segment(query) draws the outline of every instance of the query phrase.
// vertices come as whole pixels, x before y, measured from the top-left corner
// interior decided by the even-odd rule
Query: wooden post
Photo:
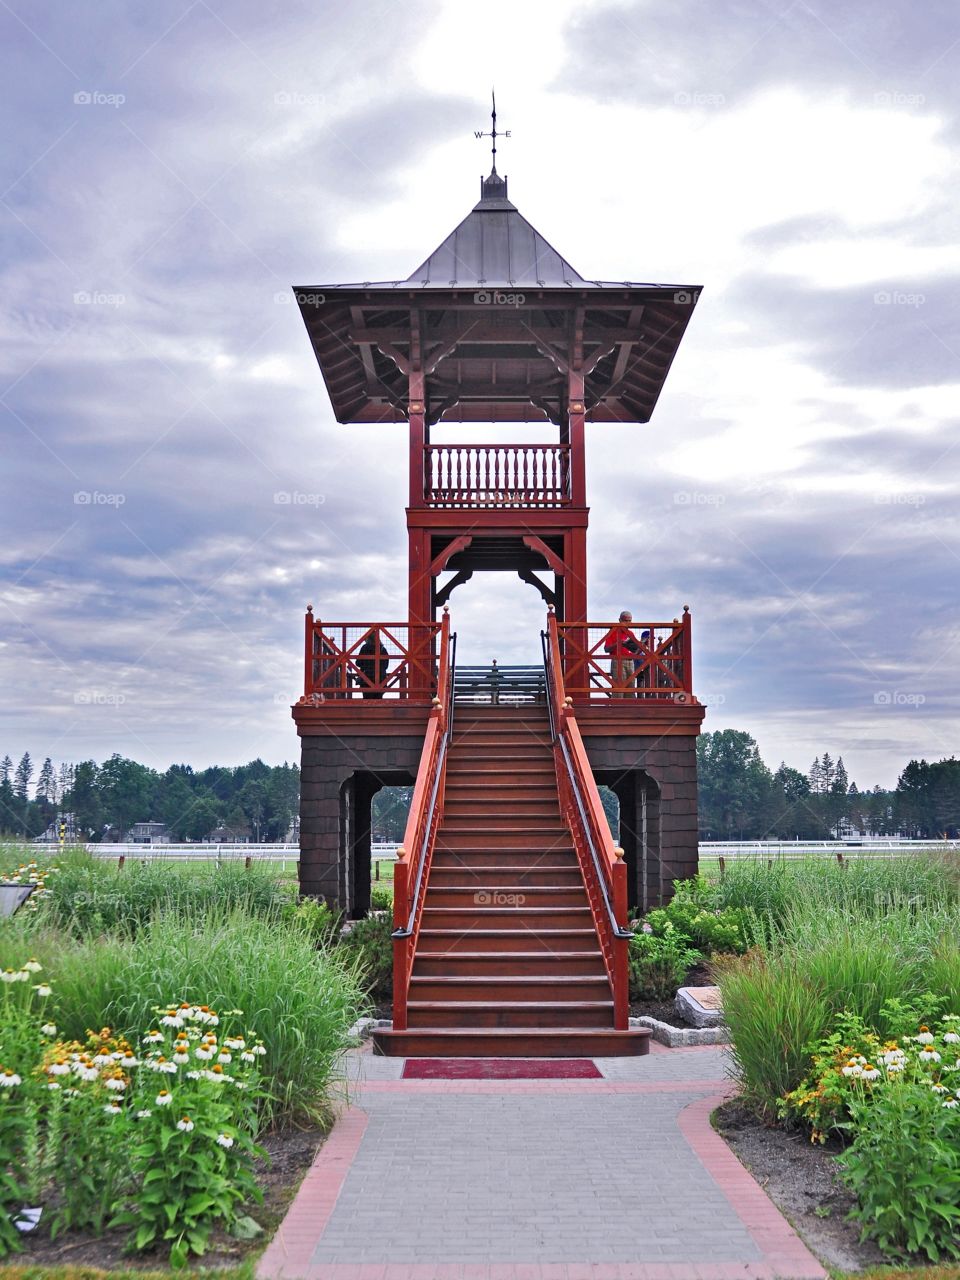
[[[689,694],[693,694],[692,659],[692,642],[691,617],[689,605],[683,605],[682,628],[683,684],[684,691]]]
[[[125,853],[118,856],[118,870],[122,870],[125,865],[126,857]]]
[[[305,616],[304,680],[304,697],[308,697],[314,692],[313,685],[313,641],[314,629],[313,606],[308,603]]]
[[[252,859],[250,855],[245,855],[245,869],[250,870],[252,863]]]
[[[844,866],[844,857],[842,852],[838,851],[836,855],[837,860],[838,864],[842,867]]]
[[[582,372],[570,368],[568,375],[568,399],[567,406],[568,436],[570,448],[571,502],[574,507],[582,507],[586,505],[585,469],[585,445],[584,424],[585,420],[584,379]]]
[[[725,874],[725,860],[722,855],[718,857],[719,873],[721,879],[723,879]]]

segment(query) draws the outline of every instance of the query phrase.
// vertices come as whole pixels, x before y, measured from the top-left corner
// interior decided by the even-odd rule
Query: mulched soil
[[[317,1128],[289,1130],[265,1136],[260,1143],[268,1152],[269,1162],[257,1161],[257,1180],[264,1194],[264,1205],[251,1205],[246,1212],[265,1229],[253,1241],[237,1241],[220,1230],[213,1233],[208,1251],[201,1259],[191,1259],[191,1266],[218,1267],[236,1266],[252,1251],[260,1250],[280,1224],[293,1197],[328,1132]],[[43,1231],[42,1224],[38,1231],[23,1235],[24,1251],[8,1259],[11,1264],[53,1267],[82,1266],[104,1269],[156,1271],[166,1266],[166,1257],[160,1253],[125,1254],[127,1232],[108,1232],[98,1238],[82,1232],[65,1232],[52,1241]]]
[[[719,1107],[714,1116],[715,1127],[741,1161],[814,1252],[829,1266],[845,1271],[857,1271],[881,1264],[885,1259],[875,1244],[859,1244],[859,1227],[845,1219],[855,1200],[839,1181],[833,1159],[841,1149],[839,1143],[813,1144],[803,1131],[787,1131],[764,1123],[737,1098]]]

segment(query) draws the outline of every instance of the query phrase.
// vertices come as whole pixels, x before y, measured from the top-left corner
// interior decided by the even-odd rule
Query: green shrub
[[[372,887],[371,892],[371,910],[392,910],[393,904],[393,891],[390,886],[377,884]]]
[[[629,942],[628,962],[631,1000],[665,1000],[671,998],[682,983],[689,968],[698,963],[702,956],[667,922],[661,935],[642,932],[634,933]]]
[[[889,1082],[876,1096],[851,1102],[853,1142],[838,1160],[842,1178],[858,1199],[850,1216],[862,1225],[862,1239],[873,1238],[887,1254],[923,1254],[934,1263],[942,1257],[960,1258],[960,1111],[955,1098],[947,1102],[925,1082]]]
[[[391,913],[370,915],[353,923],[349,931],[344,934],[337,952],[349,957],[355,964],[364,986],[374,998],[387,999],[392,993],[393,963],[393,923]]]
[[[655,935],[663,936],[670,925],[691,947],[708,954],[715,952],[743,952],[746,948],[745,910],[731,906],[719,907],[716,887],[700,876],[677,883],[674,897],[666,907],[653,910],[645,918]]]
[[[343,915],[341,911],[330,906],[325,900],[311,897],[305,897],[297,903],[286,906],[283,910],[283,918],[304,931],[306,935],[312,939],[317,946],[328,946],[336,940],[342,927]]]

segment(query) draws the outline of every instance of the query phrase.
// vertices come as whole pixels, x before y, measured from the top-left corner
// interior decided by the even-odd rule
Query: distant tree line
[[[781,762],[773,771],[761,759],[756,741],[746,731],[722,730],[704,734],[697,740],[700,838],[710,840],[771,839],[828,839],[859,833],[930,838],[956,838],[960,832],[960,760],[952,758],[935,762],[909,761],[892,791],[878,786],[862,792],[849,776],[841,756],[834,760],[827,751],[815,758],[806,774]]]
[[[283,839],[299,806],[299,768],[293,763],[270,767],[260,760],[232,768],[215,766],[196,771],[189,765],[173,765],[162,773],[116,754],[99,765],[92,760],[55,767],[49,758],[44,760],[33,787],[34,763],[26,752],[15,767],[9,755],[0,760],[0,833],[30,837],[41,835],[60,814],[72,814],[78,839],[99,840],[108,827],[120,833],[141,820],[165,823],[174,840],[201,840],[221,824],[234,829],[248,828],[254,841],[271,841]]]
[[[215,766],[196,771],[189,765],[173,765],[162,773],[116,754],[98,766],[94,761],[56,765],[47,757],[37,772],[28,752],[14,765],[9,755],[0,760],[0,834],[31,837],[42,834],[59,814],[72,813],[79,838],[99,840],[107,828],[125,832],[137,821],[162,821],[176,840],[201,840],[221,825],[234,829],[247,828],[255,841],[282,840],[299,807],[299,768],[293,763],[270,767],[259,760],[233,768]],[[860,790],[839,756],[834,760],[827,751],[813,761],[806,774],[781,762],[773,771],[762,761],[756,741],[746,732],[727,729],[704,734],[698,739],[699,815],[701,839],[828,839],[858,832],[928,838],[960,836],[960,759],[910,760],[893,789]],[[374,840],[400,842],[413,788],[390,786],[373,797],[372,832]],[[615,822],[616,800],[604,791],[604,803],[612,805],[610,818]]]

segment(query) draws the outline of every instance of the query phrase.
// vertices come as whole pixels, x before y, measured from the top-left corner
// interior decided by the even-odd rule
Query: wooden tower
[[[396,874],[394,1033],[380,1044],[385,1052],[601,1052],[643,1052],[646,1040],[626,1030],[626,914],[629,906],[649,907],[669,898],[674,881],[695,872],[697,854],[695,742],[704,711],[692,692],[690,612],[666,622],[591,622],[587,599],[585,425],[648,422],[699,295],[697,286],[587,280],[519,213],[494,165],[474,208],[413,273],[399,281],[297,287],[296,295],[338,422],[406,425],[409,435],[409,610],[404,622],[334,622],[306,615],[304,694],[292,711],[302,740],[301,887],[361,916],[369,907],[371,798],[382,785],[415,781],[414,801]],[[538,590],[549,607],[540,669],[458,672],[446,601],[477,572],[512,570]],[[497,442],[498,423],[553,423],[557,438],[547,445]],[[439,423],[490,423],[484,443],[433,444],[430,431]],[[612,786],[621,802],[620,845],[615,844],[602,815],[597,782]],[[566,994],[537,1022],[538,1001]]]

